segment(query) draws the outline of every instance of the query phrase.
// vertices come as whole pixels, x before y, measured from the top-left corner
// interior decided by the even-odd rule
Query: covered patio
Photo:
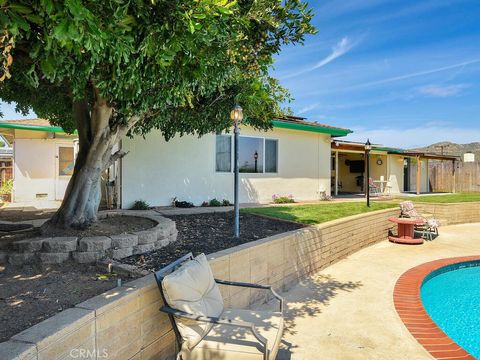
[[[453,161],[453,168],[452,177],[455,177],[456,162],[460,160],[458,157],[420,152],[395,148],[374,144],[369,151],[369,180],[366,173],[367,165],[367,151],[364,143],[334,140],[331,146],[331,193],[337,197],[351,196],[356,197],[364,196],[370,179],[371,187],[374,187],[378,196],[401,194],[427,194],[432,192],[429,179],[428,162],[432,160],[439,161]],[[455,185],[450,191],[455,193]]]

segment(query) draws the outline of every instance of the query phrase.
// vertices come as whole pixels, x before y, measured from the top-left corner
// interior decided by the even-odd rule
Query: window
[[[70,176],[73,174],[74,162],[74,151],[73,147],[59,147],[59,176]]]
[[[265,172],[268,173],[276,173],[277,171],[278,148],[278,140],[265,139]]]
[[[217,135],[216,140],[216,172],[231,172],[231,160],[232,156],[231,136],[225,135]]]
[[[243,137],[239,137],[239,172],[246,173],[263,173],[263,138]]]
[[[278,170],[278,140],[268,139],[257,137],[239,136],[239,172],[244,173],[276,173]],[[216,135],[216,172],[229,172],[233,171],[232,165],[233,161],[233,137],[229,135]]]

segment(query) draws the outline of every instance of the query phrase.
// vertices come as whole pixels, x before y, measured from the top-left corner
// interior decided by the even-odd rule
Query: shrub
[[[222,200],[222,205],[225,206],[230,206],[232,205],[229,200],[225,199]]]
[[[182,208],[190,208],[194,207],[194,204],[190,202],[186,201],[177,201],[177,199],[175,196],[172,201],[172,205],[173,207]]]
[[[293,195],[284,196],[280,196],[275,194],[275,195],[272,196],[272,199],[275,204],[294,203],[295,201],[293,197]]]
[[[150,206],[146,201],[142,200],[136,200],[131,208],[131,210],[149,210],[150,208]]]
[[[201,207],[208,207],[209,205],[210,204],[206,201],[203,201],[201,205]]]
[[[10,194],[12,193],[13,185],[13,181],[14,180],[10,179],[4,182],[0,188],[0,194],[5,195]]]
[[[215,207],[222,206],[222,203],[218,200],[215,198],[214,198],[209,201],[209,206],[213,206]]]

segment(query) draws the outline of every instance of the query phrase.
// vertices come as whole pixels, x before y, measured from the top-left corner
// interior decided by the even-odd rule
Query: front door
[[[63,200],[64,195],[69,181],[73,173],[75,156],[74,155],[74,146],[65,144],[56,144],[56,168],[55,191],[55,200]]]

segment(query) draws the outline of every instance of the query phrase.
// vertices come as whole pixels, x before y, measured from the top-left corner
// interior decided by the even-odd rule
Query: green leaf
[[[58,39],[60,40],[65,39],[68,37],[68,21],[65,19],[63,19],[54,29],[54,36]]]
[[[43,18],[37,15],[33,14],[29,14],[25,15],[25,18],[31,22],[32,22],[38,25],[42,25],[44,21],[43,22]]]
[[[218,12],[225,15],[229,15],[233,14],[233,11],[230,9],[226,7],[218,6],[220,7],[217,7]]]
[[[192,17],[198,19],[204,19],[206,18],[206,14],[200,13],[196,13],[198,14],[193,14]]]
[[[40,66],[42,70],[47,77],[51,77],[54,75],[55,71],[55,61],[53,57],[52,56],[48,56],[48,57],[42,60]]]
[[[24,14],[28,14],[32,12],[32,9],[24,5],[15,3],[13,3],[9,5],[9,7],[12,11],[13,10],[18,13]]]

